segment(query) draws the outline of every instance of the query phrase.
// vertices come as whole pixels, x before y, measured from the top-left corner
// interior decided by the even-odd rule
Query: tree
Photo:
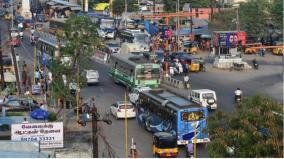
[[[90,57],[94,51],[94,49],[100,42],[98,37],[97,29],[97,25],[91,21],[90,17],[84,16],[77,16],[73,14],[66,22],[64,28],[64,36],[57,35],[57,37],[60,42],[60,56],[53,60],[51,70],[54,76],[53,83],[52,92],[55,97],[60,97],[63,101],[65,111],[66,105],[66,101],[74,101],[74,97],[70,93],[69,84],[71,81],[76,79],[77,74],[75,73],[79,65],[81,70],[86,69],[88,65],[88,61],[91,62]],[[71,60],[66,63],[62,63],[62,57],[69,57]],[[67,82],[68,83],[64,84],[62,76],[63,74],[66,75]]]
[[[206,147],[209,153],[209,157],[226,157],[243,158],[248,157],[252,158],[257,157],[283,157],[283,122],[282,105],[263,95],[255,95],[255,96],[244,99],[242,103],[236,107],[235,111],[231,113],[226,113],[218,111],[208,118],[208,129],[210,136],[211,141]]]
[[[269,18],[269,4],[268,0],[249,0],[249,1],[245,3],[241,3],[239,9],[240,24],[241,30],[245,30],[247,32],[247,36],[250,37],[262,37],[266,35],[267,31],[268,28],[266,27],[267,21]]]
[[[229,30],[235,30],[236,28],[236,23],[234,23],[235,13],[234,11],[230,11],[224,10],[226,11],[220,11],[219,13],[215,13],[212,19],[209,23],[209,29],[212,31]]]
[[[125,10],[125,0],[113,0],[112,4],[112,8],[111,6],[113,14],[117,16],[121,16],[122,14]],[[140,9],[139,8],[137,0],[126,0],[127,2],[127,12],[136,12]]]
[[[270,11],[271,13],[272,20],[275,25],[276,29],[281,30],[282,32],[283,28],[283,1],[281,0],[273,0],[272,2],[272,6]]]
[[[180,11],[185,3],[190,3],[192,7],[193,8],[197,8],[208,7],[210,6],[211,0],[189,0],[191,1],[187,0],[181,0],[179,1],[180,5]],[[178,0],[163,0],[164,7],[164,11],[167,12],[176,12],[176,2],[177,4]]]

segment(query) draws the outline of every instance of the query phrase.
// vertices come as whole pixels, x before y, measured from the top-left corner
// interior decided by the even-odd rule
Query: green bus
[[[110,70],[109,72],[115,83],[121,83],[127,87],[128,88],[134,88],[138,86],[148,86],[154,88],[155,88],[159,87],[160,81],[160,65],[152,62],[148,59],[142,56],[136,56],[132,54],[128,53],[130,54],[112,54],[110,57]]]

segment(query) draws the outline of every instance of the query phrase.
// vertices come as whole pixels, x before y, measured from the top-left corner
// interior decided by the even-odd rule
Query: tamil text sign
[[[18,141],[27,141],[40,142],[40,148],[62,148],[63,146],[63,123],[61,122],[56,122],[52,123],[33,123],[17,124],[13,124],[11,127],[11,140]]]

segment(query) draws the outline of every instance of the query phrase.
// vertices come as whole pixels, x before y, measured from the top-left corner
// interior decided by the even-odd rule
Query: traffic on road
[[[270,37],[251,38],[251,32],[228,28],[222,31],[208,28],[212,24],[211,14],[218,14],[223,10],[230,11],[233,7],[221,8],[212,8],[212,12],[207,8],[190,8],[191,12],[185,11],[158,13],[155,7],[161,5],[165,7],[163,2],[147,1],[139,2],[137,12],[127,12],[123,14],[111,9],[112,4],[116,4],[116,0],[91,6],[78,5],[61,0],[53,0],[41,4],[41,11],[22,13],[26,6],[16,1],[12,4],[3,1],[0,6],[1,27],[0,38],[2,49],[0,58],[0,64],[1,86],[0,107],[2,112],[0,125],[7,124],[3,122],[5,118],[19,116],[25,119],[21,122],[8,124],[12,131],[13,124],[42,123],[63,123],[59,130],[66,136],[60,140],[55,136],[42,136],[52,139],[50,148],[59,156],[74,158],[89,157],[123,157],[127,158],[174,157],[184,158],[189,157],[212,157],[207,145],[216,141],[209,133],[213,125],[209,119],[221,111],[226,114],[235,113],[245,105],[250,98],[257,94],[262,94],[283,106],[283,83],[282,79],[283,51],[282,31]],[[232,145],[226,145],[224,152],[234,157],[239,157],[231,151]],[[53,146],[59,142],[64,142],[59,146]],[[90,133],[79,133],[84,130]],[[282,116],[283,112],[276,112]],[[39,148],[46,146],[39,144]],[[34,136],[35,140],[40,136]]]

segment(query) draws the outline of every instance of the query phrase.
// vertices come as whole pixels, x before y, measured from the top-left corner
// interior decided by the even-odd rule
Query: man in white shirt
[[[242,92],[239,87],[238,89],[237,87],[237,90],[235,92],[235,100],[236,102],[237,98],[240,98],[241,100]]]

